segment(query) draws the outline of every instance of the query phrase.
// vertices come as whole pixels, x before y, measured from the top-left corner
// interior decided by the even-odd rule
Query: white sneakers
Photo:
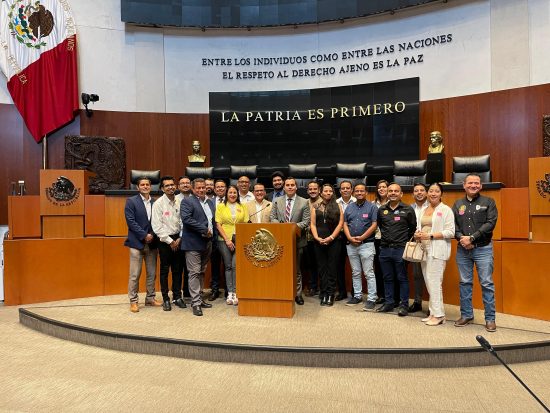
[[[228,293],[228,296],[226,300],[226,304],[229,305],[238,305],[238,299],[235,293]]]

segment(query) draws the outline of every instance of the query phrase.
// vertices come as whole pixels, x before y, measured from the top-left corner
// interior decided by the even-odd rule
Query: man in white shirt
[[[181,176],[178,181],[178,187],[179,193],[176,197],[180,203],[183,198],[188,197],[192,195],[191,185],[191,181],[189,177],[185,176]]]
[[[243,205],[253,200],[254,200],[254,195],[249,191],[250,185],[250,180],[251,179],[246,176],[242,176],[238,178],[237,186],[239,190],[239,202]]]
[[[152,213],[152,224],[153,230],[158,237],[160,241],[158,245],[160,264],[160,283],[163,300],[163,311],[170,311],[171,307],[168,284],[168,275],[171,269],[172,277],[172,296],[174,304],[181,308],[187,308],[182,298],[182,283],[183,261],[184,257],[183,253],[180,249],[180,244],[181,240],[180,235],[181,230],[180,203],[176,198],[175,193],[176,187],[174,178],[170,176],[163,176],[160,181],[160,188],[164,194],[153,204]]]
[[[258,183],[254,185],[253,191],[254,195],[254,200],[247,203],[246,205],[248,212],[250,222],[255,223],[268,223],[270,222],[269,218],[271,213],[272,203],[265,199],[266,195],[265,186],[262,184]]]
[[[338,294],[335,298],[336,301],[347,299],[347,292],[345,276],[345,264],[347,256],[347,240],[345,236],[341,236],[336,240],[341,243],[340,254],[337,266],[338,270],[337,276]],[[342,180],[339,185],[339,191],[341,196],[336,201],[342,208],[344,213],[346,209],[351,203],[356,202],[356,198],[352,194],[352,182],[348,180]],[[352,287],[352,297],[353,295],[353,285]]]
[[[420,263],[413,263],[414,290],[415,296],[413,304],[410,305],[408,311],[412,313],[422,310],[422,296],[425,282],[424,281],[422,270]],[[421,212],[428,206],[426,185],[418,183],[413,186],[413,197],[415,202],[411,205],[415,212],[418,224],[420,218]]]

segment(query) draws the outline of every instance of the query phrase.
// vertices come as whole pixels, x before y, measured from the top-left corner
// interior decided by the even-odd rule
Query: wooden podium
[[[94,175],[88,171],[80,170],[48,170],[40,170],[40,213],[42,220],[42,236],[44,239],[55,238],[82,238],[84,234],[85,196],[88,192],[88,178]]]
[[[252,316],[292,318],[295,312],[296,278],[296,225],[291,223],[285,224],[276,223],[260,224],[236,224],[236,277],[237,295],[239,299],[238,314],[242,316]]]
[[[550,157],[542,157],[538,158],[529,158],[529,208],[531,223],[532,241],[550,241],[550,183],[548,178],[550,177]]]

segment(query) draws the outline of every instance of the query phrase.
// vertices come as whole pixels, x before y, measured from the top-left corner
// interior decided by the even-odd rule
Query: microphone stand
[[[550,413],[550,411],[546,405],[534,394],[531,390],[512,370],[499,356],[496,351],[488,341],[481,335],[477,335],[476,340],[478,341],[482,348],[497,358],[497,359],[513,376],[529,393],[543,408],[546,412]]]

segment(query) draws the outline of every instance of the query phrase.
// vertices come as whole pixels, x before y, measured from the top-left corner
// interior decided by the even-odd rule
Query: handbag
[[[414,236],[406,243],[403,255],[403,259],[410,262],[420,262],[425,261],[426,257],[426,251],[425,247],[422,242],[418,242],[414,241]]]

